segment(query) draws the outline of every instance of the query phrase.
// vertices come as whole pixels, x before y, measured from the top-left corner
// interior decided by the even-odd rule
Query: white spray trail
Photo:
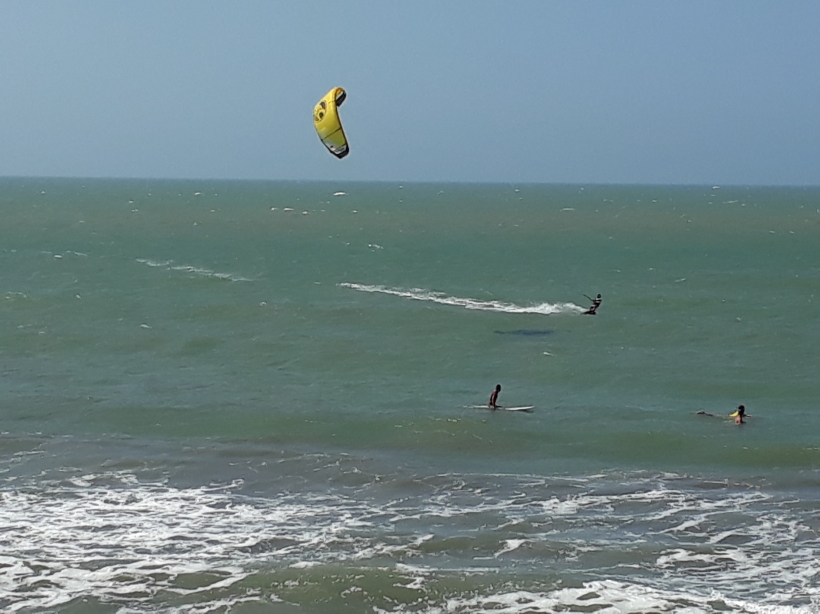
[[[362,292],[386,294],[414,300],[431,302],[474,310],[493,311],[509,313],[520,313],[548,315],[562,313],[580,313],[585,309],[572,303],[543,303],[525,306],[497,301],[483,301],[478,299],[449,296],[443,293],[419,288],[409,289],[390,288],[378,285],[373,286],[346,282],[338,285]]]

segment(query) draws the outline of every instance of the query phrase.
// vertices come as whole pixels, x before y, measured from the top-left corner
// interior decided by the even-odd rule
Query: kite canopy
[[[344,89],[337,87],[330,90],[317,104],[314,110],[314,125],[321,141],[333,155],[341,159],[349,153],[349,146],[336,108],[341,105],[347,97]]]

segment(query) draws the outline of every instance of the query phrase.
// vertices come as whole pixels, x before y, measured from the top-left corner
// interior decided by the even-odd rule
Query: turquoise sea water
[[[1,179],[0,189],[0,609],[27,612],[658,612],[820,612],[820,410],[820,188],[662,187]],[[532,414],[478,409],[499,382],[503,405],[535,405]],[[740,427],[726,417],[741,402],[751,417]],[[604,301],[596,317],[580,314],[598,292]]]

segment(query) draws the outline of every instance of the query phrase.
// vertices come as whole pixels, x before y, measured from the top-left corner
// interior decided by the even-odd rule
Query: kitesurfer
[[[488,407],[494,410],[498,408],[497,402],[501,389],[501,385],[497,384],[494,390],[491,394],[488,405]]]
[[[598,294],[596,298],[594,299],[584,294],[592,303],[590,307],[582,313],[589,315],[596,315],[597,310],[601,304],[602,300],[601,294]]]

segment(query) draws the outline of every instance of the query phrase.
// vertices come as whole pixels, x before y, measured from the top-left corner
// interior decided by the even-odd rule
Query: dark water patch
[[[508,335],[526,337],[542,337],[550,335],[554,333],[554,330],[548,329],[515,329],[517,330],[506,331],[496,330],[495,333],[501,335]]]

